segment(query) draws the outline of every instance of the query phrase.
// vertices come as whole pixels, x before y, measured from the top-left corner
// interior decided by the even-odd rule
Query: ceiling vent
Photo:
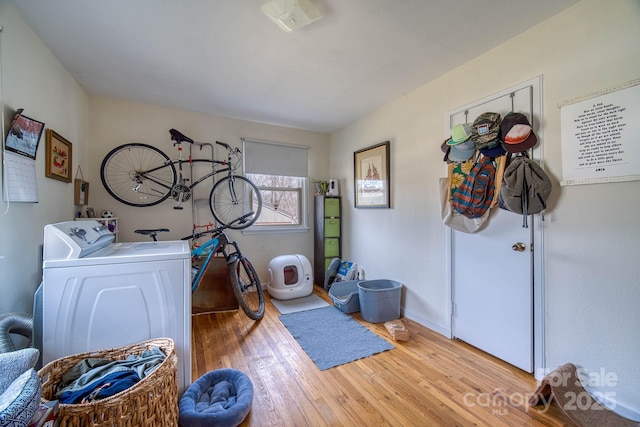
[[[261,10],[283,30],[287,32],[292,32],[317,20],[323,16],[322,12],[309,0],[271,0],[261,5]]]

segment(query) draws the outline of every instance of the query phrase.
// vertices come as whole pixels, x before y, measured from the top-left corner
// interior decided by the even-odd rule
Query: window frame
[[[275,233],[300,232],[306,232],[310,230],[309,221],[309,184],[310,180],[308,176],[308,151],[309,147],[301,144],[292,144],[262,140],[251,138],[242,138],[243,148],[243,173],[249,180],[251,175],[284,176],[288,176],[302,180],[300,186],[295,189],[300,192],[299,196],[300,224],[264,225],[260,225],[256,223],[244,230],[243,233],[248,234]],[[298,149],[305,149],[306,153],[306,163],[303,168],[306,172],[306,176],[299,176],[273,173],[269,173],[264,171],[247,172],[247,142],[255,147],[255,144],[265,144],[265,147],[272,146],[277,150],[288,147]],[[252,180],[259,189],[261,196],[263,196],[263,190],[269,191],[274,188],[279,191],[288,189],[284,187],[261,186]],[[265,209],[264,196],[263,198],[263,213]],[[253,159],[249,159],[249,163],[253,162]]]
[[[256,184],[263,197],[262,190],[272,191],[274,190],[279,191],[287,190],[299,192],[300,224],[286,224],[278,225],[274,224],[266,225],[261,225],[256,222],[248,228],[243,230],[243,234],[256,234],[279,233],[302,232],[307,232],[310,228],[308,218],[309,213],[308,190],[308,185],[309,179],[305,177],[295,177],[302,180],[301,187],[291,188],[264,186]],[[264,200],[264,196],[262,210],[265,211]],[[248,179],[250,174],[246,174]]]

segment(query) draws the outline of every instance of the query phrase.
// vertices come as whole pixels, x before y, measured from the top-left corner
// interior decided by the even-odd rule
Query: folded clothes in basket
[[[135,370],[128,370],[124,371],[118,371],[104,376],[83,388],[76,390],[69,390],[59,394],[59,401],[64,404],[68,404],[87,403],[108,397],[127,389],[140,381],[140,378]]]
[[[159,348],[153,347],[137,355],[130,355],[124,360],[114,360],[98,358],[88,358],[81,361],[63,375],[55,397],[63,404],[80,403],[108,397],[130,387],[151,373],[165,360],[166,356]]]

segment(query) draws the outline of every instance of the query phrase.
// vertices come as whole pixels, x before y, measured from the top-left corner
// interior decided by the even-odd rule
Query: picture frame
[[[15,115],[8,134],[5,141],[5,149],[35,160],[37,154],[37,150],[42,133],[44,129],[44,123],[22,115],[22,110],[18,110]]]
[[[390,141],[386,141],[354,152],[354,178],[355,208],[390,208]]]
[[[89,199],[89,184],[88,182],[78,178],[74,179],[74,204],[78,206],[84,206],[88,205]]]
[[[45,176],[54,179],[69,183],[71,182],[72,158],[72,143],[51,129],[46,129],[46,151]]]

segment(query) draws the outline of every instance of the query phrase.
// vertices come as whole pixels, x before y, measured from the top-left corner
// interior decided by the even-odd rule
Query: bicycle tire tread
[[[247,316],[254,320],[259,320],[263,318],[265,306],[264,292],[255,269],[247,258],[243,256],[235,259],[230,266],[230,275],[232,288],[235,296],[240,306]],[[250,287],[255,287],[256,296],[258,297],[258,309],[256,310],[251,307],[245,298],[246,292],[243,291],[238,272],[241,267],[245,268],[245,270],[250,277],[251,283]]]

